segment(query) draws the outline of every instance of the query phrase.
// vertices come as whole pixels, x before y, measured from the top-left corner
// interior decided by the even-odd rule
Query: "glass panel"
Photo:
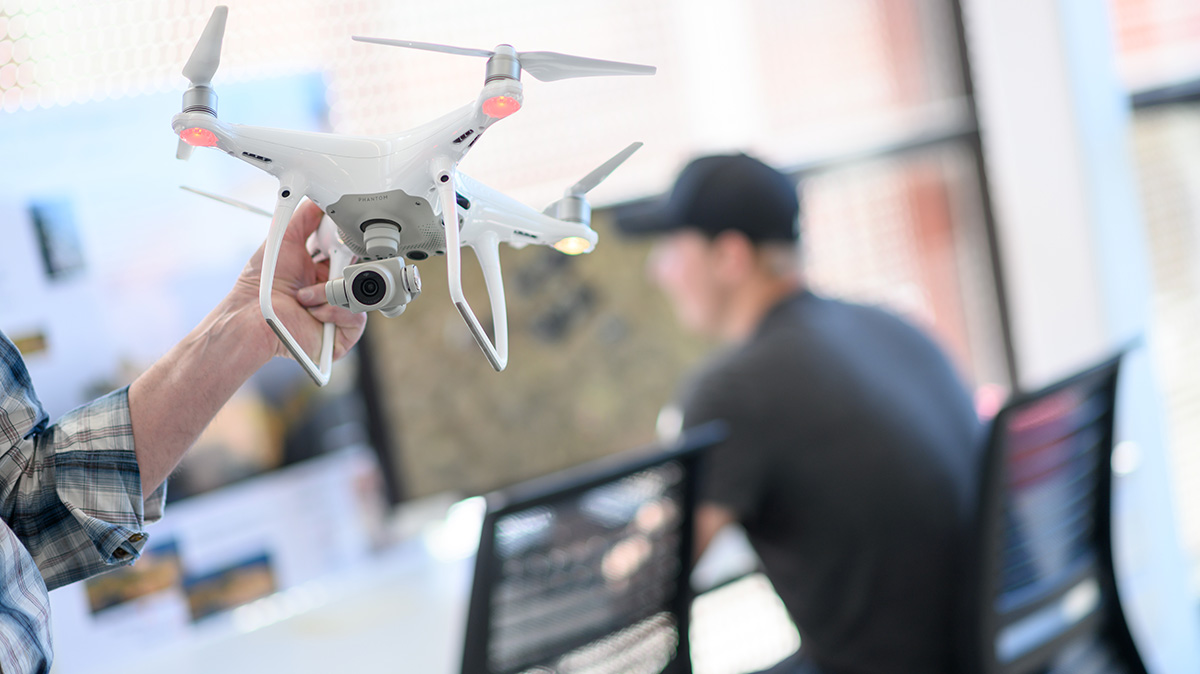
[[[1195,186],[1200,185],[1200,105],[1190,104],[1143,110],[1134,115],[1133,140],[1154,289],[1151,336],[1157,372],[1165,398],[1174,490],[1183,542],[1193,562],[1193,588],[1200,593],[1200,452],[1195,451],[1200,444],[1200,343],[1195,336],[1200,333],[1200,193]]]
[[[904,136],[965,123],[965,113],[948,3],[937,0],[849,0],[841,2],[783,2],[760,0],[752,3],[754,71],[761,77],[762,123],[766,134],[755,139],[754,147],[762,155],[782,163],[844,152],[852,148],[883,144]]]
[[[882,159],[813,176],[804,183],[805,221],[803,228],[807,281],[819,292],[859,302],[881,304],[930,331],[952,355],[966,379],[979,387],[1003,386],[1007,378],[996,308],[994,283],[977,191],[977,180],[967,147],[949,146],[899,158]]]
[[[1110,0],[1116,37],[1118,67],[1127,86],[1132,90],[1151,88],[1200,77],[1200,4],[1192,0]]]

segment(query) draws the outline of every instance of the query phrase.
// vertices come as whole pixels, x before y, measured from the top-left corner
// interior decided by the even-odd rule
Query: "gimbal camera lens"
[[[352,283],[352,292],[355,299],[363,305],[369,306],[377,304],[384,299],[387,291],[387,284],[382,275],[372,270],[366,270],[356,275]]]

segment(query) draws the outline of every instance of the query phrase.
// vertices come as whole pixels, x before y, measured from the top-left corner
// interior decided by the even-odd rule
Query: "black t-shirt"
[[[825,671],[839,673],[935,674],[949,670],[960,542],[974,497],[974,474],[982,436],[970,398],[946,357],[925,335],[896,317],[878,309],[829,300],[804,292],[785,299],[770,311],[751,338],[704,369],[683,398],[684,427],[722,418],[730,425],[730,438],[707,456],[701,498],[734,511],[801,633],[802,650]]]

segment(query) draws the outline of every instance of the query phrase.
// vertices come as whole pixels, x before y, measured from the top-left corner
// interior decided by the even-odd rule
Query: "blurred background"
[[[1200,5],[1184,0],[1110,0],[1106,3],[999,3],[945,0],[765,0],[560,2],[232,0],[217,88],[224,120],[365,136],[399,133],[474,99],[482,82],[482,60],[351,42],[351,34],[490,48],[499,43],[658,66],[656,77],[525,82],[525,107],[495,128],[461,164],[462,171],[539,209],[630,141],[646,146],[592,194],[600,243],[593,254],[570,259],[550,250],[503,250],[512,349],[508,371],[493,373],[447,298],[443,260],[423,261],[424,294],[397,320],[372,315],[364,342],[326,390],[315,389],[293,362],[273,362],[222,412],[170,485],[180,509],[165,522],[156,586],[130,591],[119,619],[121,589],[90,589],[90,600],[55,596],[61,671],[73,671],[70,644],[106,636],[100,615],[121,626],[179,614],[168,642],[194,639],[194,621],[359,562],[395,534],[378,533],[413,505],[477,494],[653,440],[656,417],[680,379],[713,346],[678,331],[668,306],[644,277],[646,245],[620,239],[610,223],[612,210],[662,195],[687,159],[706,152],[745,149],[801,177],[807,278],[820,293],[886,306],[928,329],[949,350],[986,417],[1014,390],[1025,390],[1076,363],[1055,354],[1098,351],[1140,334],[1147,348],[1157,440],[1141,444],[1161,499],[1135,517],[1164,523],[1158,542],[1174,550],[1193,620],[1200,605],[1200,221]],[[270,208],[273,180],[218,153],[198,152],[189,163],[176,162],[170,122],[186,84],[180,72],[215,3],[204,0],[0,0],[0,250],[0,328],[20,346],[52,417],[136,376],[198,321],[225,291],[266,232],[266,220],[178,190],[183,184]],[[1082,178],[1063,175],[1063,199],[1080,201],[1081,222],[1112,227],[1111,201],[1069,194],[1071,184],[1106,166],[1125,198],[1119,226],[1135,278],[1099,275],[1081,284],[1145,288],[1112,309],[1083,307],[1069,254],[1057,250],[1061,212],[1023,226],[1014,146],[1043,126],[1080,130],[1072,159]],[[211,544],[212,530],[246,524],[244,511],[314,487],[328,482],[330,511],[364,523],[326,562],[290,565],[290,552],[247,533],[229,544]],[[1095,339],[1039,351],[1038,315],[1086,329],[1103,312],[1100,324],[1133,324]],[[1065,88],[1019,65],[1051,52]],[[175,586],[190,588],[152,610],[132,600]],[[229,598],[210,602],[213,574],[229,573]],[[276,532],[312,527],[281,511]],[[479,269],[468,266],[468,296],[481,297]],[[1099,89],[1108,105],[1099,113],[1084,106]],[[1007,63],[1005,49],[1034,55]],[[1044,252],[1021,248],[1045,240]]]

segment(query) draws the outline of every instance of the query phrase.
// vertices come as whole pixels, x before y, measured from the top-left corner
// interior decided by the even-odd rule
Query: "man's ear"
[[[741,279],[755,270],[756,262],[755,246],[745,234],[736,230],[725,230],[717,235],[713,242],[713,249],[716,253],[717,270],[721,277],[727,279]]]

